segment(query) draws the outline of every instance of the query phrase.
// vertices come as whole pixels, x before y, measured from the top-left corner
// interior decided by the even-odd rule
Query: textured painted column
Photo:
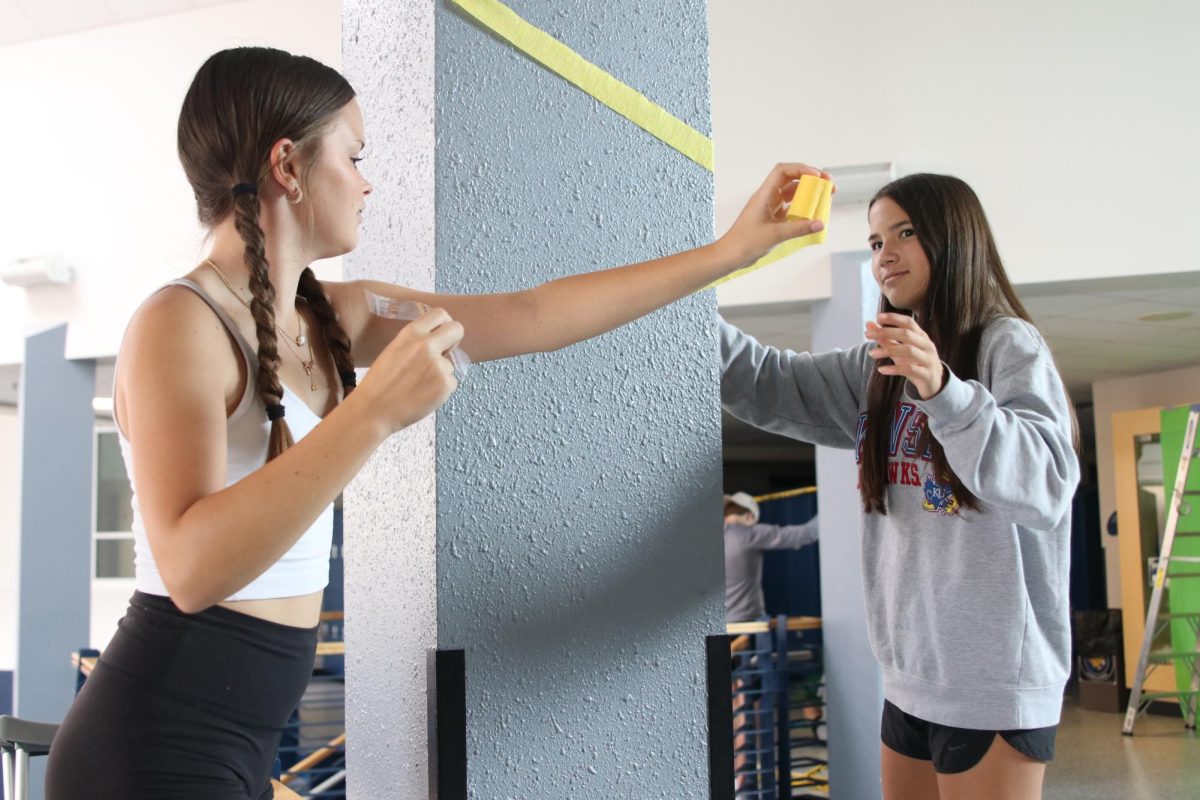
[[[861,569],[860,500],[854,451],[818,446],[816,455],[822,530],[820,554],[830,788],[832,800],[870,800],[881,797],[879,758],[879,723],[883,704],[881,672],[869,646]],[[813,352],[849,347],[863,340],[864,321],[875,318],[880,295],[870,272],[869,253],[835,253],[832,258],[832,298],[813,306]]]
[[[343,521],[348,785],[352,800],[429,797],[426,653],[437,645],[435,454],[433,419],[426,420],[388,440],[344,494]],[[434,55],[436,14],[445,12],[432,0],[386,4],[346,0],[343,5],[343,68],[357,91],[364,111],[368,160],[359,165],[374,184],[358,249],[344,260],[345,279],[373,278],[431,291],[434,287],[435,208]]]
[[[73,698],[75,682],[70,653],[89,644],[91,568],[91,533],[95,368],[93,361],[77,362],[65,360],[66,325],[27,337],[20,389],[19,409],[22,441],[17,648],[14,713],[27,720],[60,722]],[[41,797],[45,759],[31,760],[31,797]]]
[[[565,350],[477,366],[435,422],[398,435],[346,494],[349,786],[354,798],[425,796],[427,648],[464,651],[467,790],[472,798],[709,797],[705,637],[723,631],[719,408],[714,297],[708,291],[624,329]],[[375,186],[361,249],[346,261],[346,278],[376,277],[449,292],[505,292],[556,278],[654,257],[712,240],[711,174],[538,65],[447,3],[345,3],[344,65],[365,109],[369,158],[363,165]],[[706,9],[704,0],[516,1],[514,11],[705,133],[709,128]]]

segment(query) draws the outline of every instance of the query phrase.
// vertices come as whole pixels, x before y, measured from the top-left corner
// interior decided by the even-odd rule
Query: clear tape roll
[[[392,320],[411,321],[417,319],[429,309],[428,305],[412,300],[402,300],[383,296],[370,291],[364,290],[370,311],[375,315]],[[453,366],[456,378],[460,384],[464,381],[472,365],[471,359],[461,347],[456,346],[447,354]]]

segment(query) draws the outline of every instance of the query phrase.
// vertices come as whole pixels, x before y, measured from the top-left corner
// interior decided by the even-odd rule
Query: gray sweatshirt
[[[725,572],[725,602],[728,622],[742,622],[760,619],[766,614],[762,586],[763,553],[768,550],[799,549],[818,540],[818,523],[816,517],[801,525],[781,526],[762,523],[750,525],[727,521],[724,525]]]
[[[1033,326],[1012,317],[994,321],[982,335],[978,381],[965,381],[950,373],[942,390],[929,401],[920,400],[910,385],[893,418],[887,513],[862,515],[862,560],[871,646],[883,669],[884,695],[904,711],[931,722],[965,728],[1003,730],[1057,725],[1070,657],[1068,605],[1070,506],[1079,475],[1066,394],[1047,345]],[[874,367],[866,344],[816,355],[768,348],[722,321],[722,403],[733,416],[764,429],[816,444],[847,449],[860,448],[865,424],[866,388]],[[979,500],[979,512],[960,508],[948,484],[939,483],[926,454],[915,447],[926,424],[942,445],[952,470]]]

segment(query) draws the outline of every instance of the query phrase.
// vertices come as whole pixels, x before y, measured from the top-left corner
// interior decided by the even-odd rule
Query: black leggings
[[[46,775],[46,800],[108,800],[269,800],[273,794],[270,784],[271,771],[282,730],[307,686],[315,654],[317,629],[284,626],[216,606],[194,615],[181,613],[168,598],[135,592],[115,635],[68,712],[52,746]]]

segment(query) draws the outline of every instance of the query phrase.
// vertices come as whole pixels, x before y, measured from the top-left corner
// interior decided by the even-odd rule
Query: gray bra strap
[[[193,281],[185,278],[179,278],[168,283],[167,286],[183,286],[191,290],[207,303],[226,328],[240,347],[247,362],[251,384],[257,369],[258,362],[256,350],[251,348],[230,316],[203,288]]]

